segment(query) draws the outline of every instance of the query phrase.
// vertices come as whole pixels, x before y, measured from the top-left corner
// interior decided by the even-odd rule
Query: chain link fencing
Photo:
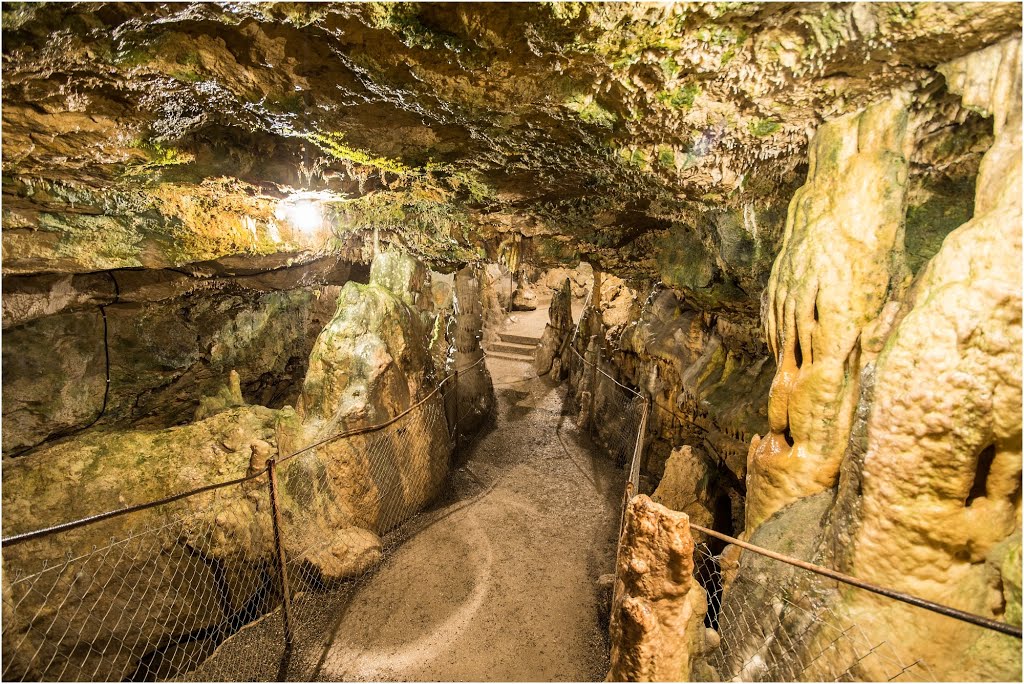
[[[430,520],[426,513],[446,496],[448,470],[493,410],[492,384],[482,356],[443,379],[423,400],[385,424],[327,437],[238,480],[3,541],[3,679],[71,681],[240,680],[323,679],[338,641],[341,622],[359,587],[386,564],[396,548]],[[830,590],[816,574],[759,556],[763,571],[735,573],[735,567],[701,541],[694,546],[695,577],[708,596],[705,626],[714,630],[719,643],[704,657],[716,681],[851,681],[882,672],[889,681],[935,679],[926,662],[902,660],[889,642],[875,642],[823,597]],[[579,388],[577,414],[597,444],[629,471],[623,502],[636,494],[650,404],[640,392],[619,382],[603,361],[602,335],[581,336],[582,318],[570,342],[572,382]]]
[[[861,681],[882,678],[887,681],[911,681],[934,680],[934,675],[923,660],[905,662],[888,641],[872,641],[858,625],[837,613],[824,597],[831,589],[816,576],[800,569],[781,567],[774,561],[765,558],[759,571],[722,573],[723,558],[713,553],[706,543],[696,543],[694,554],[694,574],[707,596],[708,611],[705,617],[705,626],[716,631],[720,642],[706,657],[714,681]]]
[[[586,308],[573,332],[568,347],[574,361],[569,364],[570,385],[578,388],[575,407],[581,426],[586,428],[593,441],[606,452],[616,464],[629,469],[630,493],[636,493],[639,483],[640,452],[645,435],[644,427],[649,413],[649,403],[642,393],[618,380],[613,374],[615,369],[604,362],[608,355],[605,351],[603,334],[585,335],[586,330],[600,327],[591,308]]]
[[[249,680],[314,679],[335,633],[337,617],[360,583],[373,573],[415,526],[416,517],[443,496],[450,462],[484,423],[494,405],[484,356],[442,380],[424,399],[384,425],[336,435],[277,460],[247,477],[26,535],[3,540],[3,679],[60,681]]]

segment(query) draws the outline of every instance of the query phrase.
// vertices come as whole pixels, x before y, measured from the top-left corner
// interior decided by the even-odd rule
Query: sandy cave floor
[[[529,364],[488,358],[498,400],[493,421],[455,463],[445,500],[403,527],[399,539],[389,539],[385,562],[364,580],[329,595],[305,595],[295,601],[297,645],[289,678],[308,680],[406,680],[591,681],[605,678],[608,660],[606,616],[600,615],[597,579],[613,569],[620,500],[625,474],[608,461],[577,428],[568,408],[564,388],[535,377]],[[274,612],[227,641],[189,679],[274,679],[280,651],[280,613]]]

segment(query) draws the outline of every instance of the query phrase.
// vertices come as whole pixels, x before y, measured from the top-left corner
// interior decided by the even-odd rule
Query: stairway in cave
[[[535,337],[524,335],[501,332],[499,336],[500,341],[487,344],[487,352],[489,356],[507,360],[529,363],[533,361],[535,350],[540,341],[540,337]]]
[[[504,324],[497,334],[499,339],[485,343],[485,349],[489,357],[532,364],[537,346],[540,342],[545,326],[548,321],[548,308],[546,304],[532,311],[518,311],[509,314]]]

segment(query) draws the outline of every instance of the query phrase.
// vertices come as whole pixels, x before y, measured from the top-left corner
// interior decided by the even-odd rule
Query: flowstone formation
[[[981,163],[973,219],[949,235],[902,304],[900,316],[875,364],[862,444],[860,511],[855,523],[845,527],[843,537],[853,541],[848,563],[858,576],[981,615],[1020,624],[1021,474],[1021,81],[1020,40],[1008,41],[942,67],[952,91],[992,115],[995,139]],[[901,630],[903,650],[925,654],[933,669],[950,679],[1020,679],[1021,671],[1020,641],[981,631],[952,620],[934,618],[923,631],[919,613],[858,595],[849,598],[851,614],[865,617],[877,633],[880,622]],[[913,551],[894,553],[896,544]]]
[[[452,446],[441,393],[432,391],[441,378],[429,356],[432,298],[426,268],[409,257],[385,252],[374,261],[368,286],[349,282],[338,296],[337,311],[314,345],[297,410],[241,405],[237,373],[224,378],[224,391],[203,403],[199,421],[163,430],[94,428],[4,464],[4,534],[15,534],[51,524],[259,472],[268,459],[286,456],[341,432],[385,422],[418,404],[397,429],[329,442],[286,460],[279,468],[281,503],[286,518],[285,551],[290,561],[307,569],[296,576],[296,590],[317,589],[364,572],[381,559],[381,536],[434,498],[446,473]],[[196,639],[188,633],[207,630],[203,641],[211,648],[228,635],[211,629],[214,625],[250,621],[273,605],[273,540],[265,478],[176,503],[5,549],[5,668],[29,678],[50,678],[60,673],[46,670],[47,661],[73,678],[101,671],[116,679],[126,677],[153,648],[164,654],[179,638],[186,646]],[[60,576],[52,591],[69,593],[72,619],[68,631],[80,635],[80,643],[50,639],[33,628],[31,616],[47,593],[31,591],[32,584],[7,585],[10,572],[26,571],[142,531],[155,547],[132,562],[104,563],[89,569],[92,586],[136,586],[153,603],[144,623],[120,621],[120,609],[102,603],[106,595],[73,590],[74,576]],[[135,645],[107,653],[100,645],[111,640]],[[244,606],[254,584],[267,587]],[[45,658],[28,658],[38,648]]]
[[[447,361],[446,370],[449,375],[456,374],[450,390],[454,398],[451,425],[457,425],[461,434],[472,433],[485,423],[493,411],[495,400],[491,376],[484,362],[484,351],[482,346],[483,308],[484,297],[482,268],[467,266],[457,271],[454,278],[455,312],[454,318],[455,328],[452,344],[455,353]]]
[[[792,198],[780,253],[767,288],[764,317],[768,344],[778,366],[768,402],[769,434],[752,439],[748,460],[746,530],[751,533],[760,523],[788,503],[835,486],[859,391],[858,381],[865,343],[871,345],[872,326],[889,297],[898,297],[906,274],[902,253],[906,185],[913,138],[907,134],[907,97],[900,93],[891,99],[825,124],[815,134],[810,147],[808,181]]]
[[[857,334],[849,320],[847,342],[859,337],[860,352],[826,383],[819,375],[814,407],[819,412],[851,402],[849,417],[826,424],[831,442],[820,442],[839,458],[819,461],[819,471],[766,466],[764,441],[753,440],[747,495],[747,539],[769,548],[791,548],[796,556],[836,568],[868,581],[992,619],[1020,626],[1021,470],[1021,174],[1020,39],[1010,39],[940,67],[950,91],[992,119],[994,138],[979,167],[972,218],[945,237],[937,254],[923,266],[908,289],[892,286],[893,264],[903,249],[896,227],[881,234],[898,236],[888,258],[875,258],[870,309],[878,318]],[[804,604],[775,611],[768,639],[748,635],[733,643],[723,656],[732,665],[758,663],[748,675],[773,679],[794,676],[787,663],[812,662],[798,676],[817,678],[841,671],[870,681],[893,676],[893,662],[905,662],[916,677],[950,680],[1018,680],[1021,675],[1020,640],[861,591],[839,590],[808,575],[786,571],[772,581],[784,595],[803,597]],[[788,416],[798,446],[794,406],[810,361],[829,360],[828,348],[803,345],[799,299],[789,295],[779,300],[779,284],[796,277],[818,283],[816,301],[847,301],[853,291],[801,270],[784,250],[776,264],[774,316],[768,319],[768,334],[777,334],[783,361],[801,345],[805,364],[791,378],[776,379],[771,402],[788,398],[788,415],[769,415],[776,431]],[[773,598],[763,584],[766,563],[744,552],[723,595],[723,633],[759,616]],[[813,611],[826,612],[841,629],[856,629],[857,639],[836,640],[835,631],[807,620]],[[856,201],[865,193],[879,192],[873,181],[849,186],[844,201]],[[800,634],[787,658],[779,658],[772,645]],[[888,191],[899,197],[903,186],[897,173],[890,177]],[[897,116],[887,135],[903,135],[902,116]],[[865,264],[847,263],[845,273],[856,275]],[[864,308],[846,306],[843,314],[863,315]],[[900,113],[892,102],[873,110]],[[900,163],[893,149],[887,159]],[[875,247],[884,241],[862,239]]]

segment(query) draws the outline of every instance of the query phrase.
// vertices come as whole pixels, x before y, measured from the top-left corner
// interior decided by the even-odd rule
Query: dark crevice
[[[193,669],[204,661],[206,656],[194,661],[187,661],[184,665],[175,662],[175,651],[191,644],[201,644],[207,642],[204,646],[208,656],[218,646],[245,626],[270,611],[281,598],[276,586],[278,584],[268,566],[262,564],[253,571],[263,580],[238,610],[232,611],[231,591],[228,583],[226,570],[222,562],[197,553],[200,559],[210,568],[224,619],[218,623],[198,628],[185,633],[167,636],[153,649],[140,658],[135,670],[124,681],[154,681],[176,677]]]
[[[971,506],[974,500],[985,496],[987,488],[987,481],[989,477],[996,453],[994,444],[990,444],[981,451],[978,456],[974,482],[971,487],[965,502],[965,506]]]

